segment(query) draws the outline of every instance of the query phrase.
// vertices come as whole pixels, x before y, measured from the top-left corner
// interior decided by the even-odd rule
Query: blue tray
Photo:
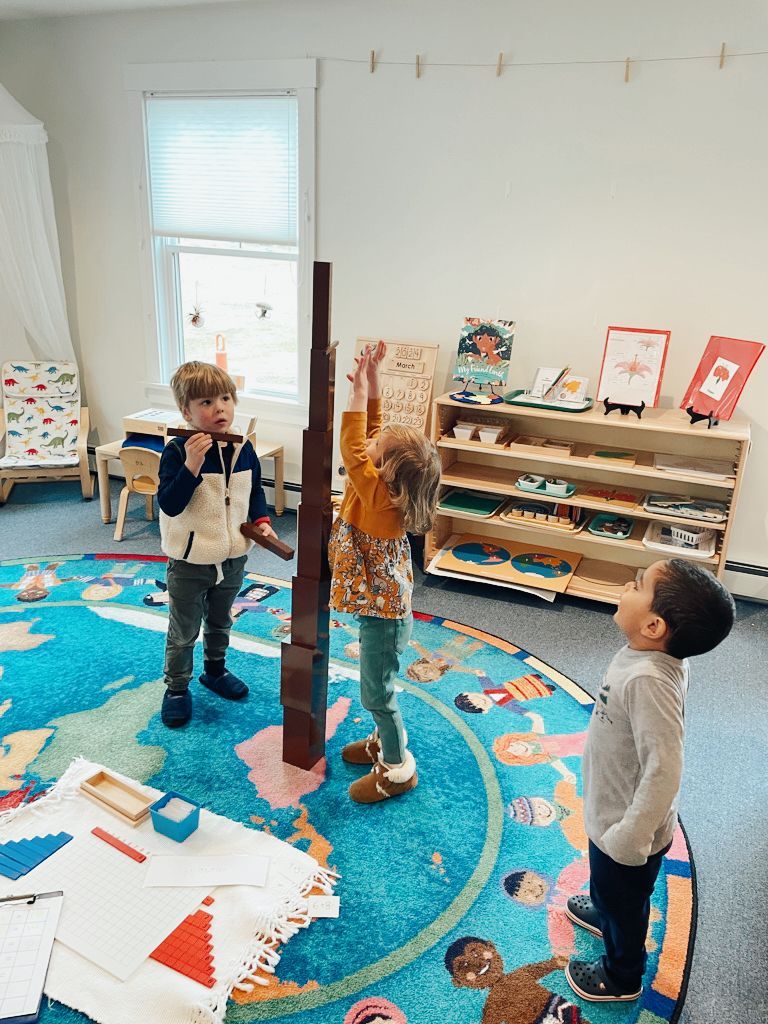
[[[589,532],[596,536],[607,537],[616,540],[625,540],[629,538],[635,523],[633,519],[627,516],[608,513],[600,513],[591,520],[587,528]],[[627,530],[619,533],[607,531],[604,528],[605,524],[612,521],[616,521],[618,519],[624,520],[629,524]]]

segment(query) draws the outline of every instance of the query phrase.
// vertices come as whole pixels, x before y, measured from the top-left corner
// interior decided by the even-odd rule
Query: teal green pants
[[[405,651],[411,636],[413,620],[411,614],[401,619],[390,619],[359,615],[361,700],[364,708],[371,713],[377,727],[383,758],[388,764],[401,764],[405,757],[405,742],[403,724],[395,691],[395,684],[399,668],[399,656]]]
[[[242,586],[247,555],[222,562],[223,579],[216,584],[217,571],[215,565],[197,565],[182,560],[168,559],[167,582],[169,598],[169,618],[165,656],[165,683],[172,691],[179,692],[186,690],[192,675],[194,647],[202,624],[204,657],[205,661],[223,661],[226,655],[232,623],[231,610],[235,599]]]

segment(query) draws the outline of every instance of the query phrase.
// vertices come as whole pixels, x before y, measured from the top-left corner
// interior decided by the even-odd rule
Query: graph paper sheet
[[[0,903],[0,1021],[18,1017],[36,1018],[42,997],[44,984],[62,903],[62,893],[46,893],[22,901],[16,900]]]
[[[37,887],[63,890],[65,897],[56,939],[122,981],[126,980],[185,918],[196,910],[212,888],[191,888],[161,889],[143,887],[149,861],[139,863],[88,832],[77,837],[29,875],[30,883]],[[118,835],[129,845],[137,846],[135,838]]]

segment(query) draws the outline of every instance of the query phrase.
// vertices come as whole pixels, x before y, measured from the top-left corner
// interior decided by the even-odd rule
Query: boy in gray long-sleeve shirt
[[[628,1001],[640,997],[646,961],[645,946],[651,897],[664,853],[669,849],[677,821],[677,804],[683,765],[684,706],[688,683],[688,657],[710,651],[729,634],[734,618],[734,602],[715,576],[690,562],[674,559],[654,563],[627,585],[614,618],[628,641],[613,659],[603,679],[591,719],[583,759],[584,823],[589,840],[590,894],[569,897],[566,913],[573,921],[604,940],[606,954],[595,962],[571,960],[565,971],[570,986],[584,999],[595,1001]]]

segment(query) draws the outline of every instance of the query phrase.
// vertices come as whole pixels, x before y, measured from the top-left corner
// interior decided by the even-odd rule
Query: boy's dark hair
[[[462,711],[469,714],[480,714],[482,710],[473,703],[469,694],[462,692],[457,695],[454,700],[454,703],[457,708]]]
[[[487,940],[472,936],[465,936],[454,941],[447,949],[444,958],[445,966],[449,973],[453,973],[453,963],[458,956],[462,955],[467,946],[471,943],[476,943],[487,944]]]
[[[663,571],[657,576],[651,610],[663,619],[667,626],[666,653],[680,659],[706,653],[715,648],[729,633],[734,623],[735,607],[733,599],[721,582],[710,572],[686,560],[675,558],[666,562]]]

